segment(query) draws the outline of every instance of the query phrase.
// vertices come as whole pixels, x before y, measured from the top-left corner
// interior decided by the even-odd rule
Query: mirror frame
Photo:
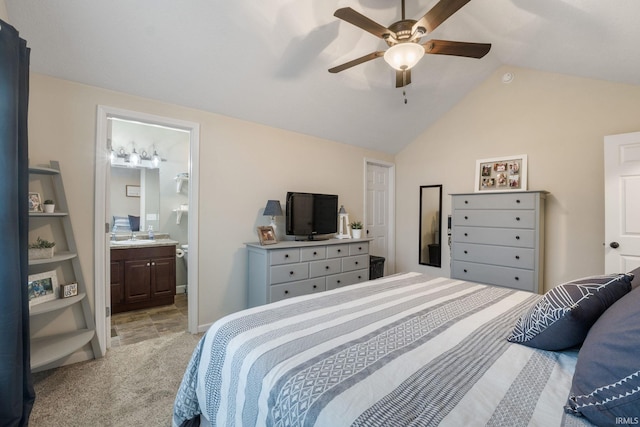
[[[419,227],[419,237],[418,258],[419,264],[434,267],[441,268],[442,252],[442,196],[443,184],[438,185],[428,185],[420,186]],[[439,191],[438,204],[439,202],[438,210],[439,238],[440,244],[439,263],[434,263],[430,262],[428,263],[422,262],[422,252],[423,244],[422,240],[423,236],[423,194],[426,189],[438,189]]]

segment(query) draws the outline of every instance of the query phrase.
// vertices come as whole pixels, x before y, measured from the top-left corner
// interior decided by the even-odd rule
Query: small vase
[[[55,208],[55,204],[45,204],[43,205],[44,209],[44,212],[47,213],[54,213]]]
[[[352,234],[354,239],[360,239],[362,235],[362,230],[360,229],[352,229]]]

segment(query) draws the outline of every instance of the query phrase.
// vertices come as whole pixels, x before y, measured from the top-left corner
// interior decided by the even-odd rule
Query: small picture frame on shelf
[[[39,193],[35,192],[30,192],[28,193],[29,201],[29,212],[43,212],[41,195]]]
[[[494,192],[523,191],[527,191],[527,155],[516,155],[501,157],[477,160],[476,164],[475,183],[474,192]]]
[[[29,307],[45,302],[57,299],[58,289],[58,284],[56,270],[45,272],[28,276],[28,289]]]
[[[268,245],[277,243],[277,238],[276,240],[275,232],[272,226],[258,226],[257,229],[260,242],[261,245]]]
[[[78,294],[78,286],[77,282],[72,282],[74,283],[65,284],[61,284],[60,287],[60,298],[66,298],[79,295]]]

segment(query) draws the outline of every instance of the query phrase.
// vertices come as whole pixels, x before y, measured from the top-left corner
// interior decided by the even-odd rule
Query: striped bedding
[[[563,406],[568,394],[577,356],[577,351],[557,352],[542,351],[507,342],[506,338],[521,314],[541,297],[537,294],[444,278],[432,278],[416,273],[405,273],[330,291],[291,299],[234,313],[216,322],[204,336],[194,351],[175,401],[173,423],[176,427],[200,416],[200,425],[241,426],[445,426],[566,426],[589,425],[584,420],[564,413]]]

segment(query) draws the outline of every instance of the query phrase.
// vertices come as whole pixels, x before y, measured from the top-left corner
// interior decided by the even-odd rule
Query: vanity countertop
[[[169,246],[177,246],[179,242],[171,239],[165,238],[151,240],[149,239],[124,240],[110,241],[110,249],[126,249],[144,247]]]

